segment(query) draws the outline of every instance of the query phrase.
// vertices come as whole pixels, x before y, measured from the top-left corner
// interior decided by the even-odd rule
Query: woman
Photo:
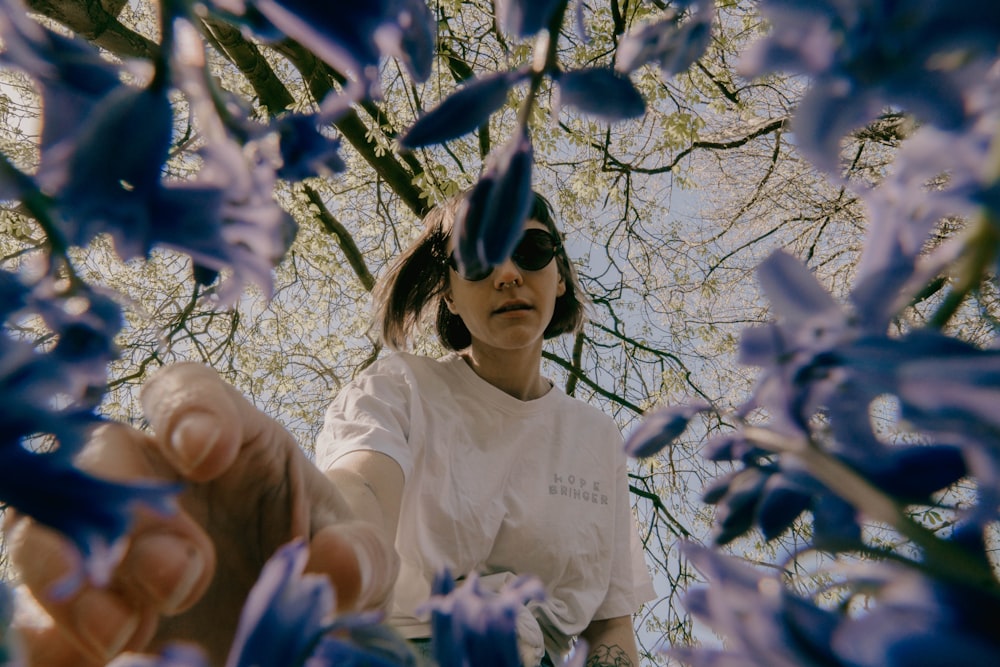
[[[520,618],[525,650],[535,662],[545,649],[555,658],[578,632],[591,644],[590,666],[638,664],[630,616],[652,593],[630,516],[620,438],[610,418],[559,391],[539,373],[542,339],[575,329],[583,316],[576,283],[544,200],[538,198],[524,237],[509,260],[486,275],[459,275],[450,257],[449,238],[458,200],[428,215],[426,233],[396,265],[382,288],[382,317],[387,343],[404,347],[426,308],[436,308],[442,342],[457,351],[439,361],[397,353],[376,364],[341,393],[330,407],[318,450],[321,473],[287,432],[202,364],[179,364],[161,370],[142,388],[142,403],[152,434],[113,424],[98,430],[78,459],[81,465],[96,474],[119,480],[150,479],[184,483],[177,514],[163,515],[141,510],[106,582],[85,581],[68,593],[63,584],[80,562],[63,537],[25,517],[13,517],[7,525],[8,546],[21,583],[16,620],[31,667],[98,667],[123,651],[155,650],[174,640],[191,640],[206,648],[213,665],[224,664],[246,596],[274,549],[296,536],[310,541],[309,570],[331,578],[339,610],[374,608],[393,595],[393,621],[411,638],[427,634],[413,606],[429,596],[429,578],[445,566],[458,574],[480,573],[495,583],[515,574],[539,574],[550,596]]]
[[[317,464],[340,486],[363,479],[374,497],[361,502],[382,509],[376,520],[394,541],[401,563],[390,620],[407,638],[426,638],[430,627],[417,609],[430,597],[432,580],[444,568],[459,575],[475,572],[496,586],[521,573],[539,576],[548,595],[520,618],[519,633],[526,664],[537,666],[545,654],[555,657],[567,651],[574,636],[582,635],[592,647],[593,664],[638,664],[630,615],[654,596],[629,509],[625,461],[616,424],[600,411],[565,395],[540,373],[543,340],[578,329],[584,317],[575,273],[564,251],[547,201],[536,194],[528,222],[511,259],[489,271],[462,275],[449,238],[463,200],[456,198],[430,212],[422,236],[395,263],[378,291],[383,340],[391,347],[404,350],[427,312],[435,313],[438,337],[451,353],[438,360],[398,352],[380,361],[340,392],[330,407],[317,446]]]

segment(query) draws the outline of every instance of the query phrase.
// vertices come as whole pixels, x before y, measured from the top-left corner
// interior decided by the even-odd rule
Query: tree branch
[[[41,0],[27,0],[28,7],[33,11],[43,15],[65,26],[84,39],[120,57],[152,59],[160,48],[157,43],[121,24],[117,17],[124,4],[121,0]]]
[[[337,220],[326,206],[317,192],[308,185],[304,185],[304,190],[309,200],[317,209],[317,217],[325,230],[336,238],[338,244],[352,268],[366,290],[370,292],[376,283],[365,262],[364,255],[355,243],[353,238],[344,225]]]

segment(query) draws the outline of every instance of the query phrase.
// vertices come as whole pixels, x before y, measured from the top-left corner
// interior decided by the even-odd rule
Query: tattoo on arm
[[[611,646],[605,645],[601,645],[591,649],[590,654],[586,663],[585,667],[635,667],[625,651],[617,645]]]

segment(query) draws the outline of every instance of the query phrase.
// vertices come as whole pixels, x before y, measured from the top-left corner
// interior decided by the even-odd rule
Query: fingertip
[[[380,608],[387,602],[398,573],[398,557],[393,547],[386,542],[377,528],[368,524],[359,522],[338,524],[323,529],[314,534],[310,544],[310,556],[306,569],[311,572],[323,573],[330,577],[336,593],[338,611],[365,610]]]
[[[187,479],[197,482],[209,481],[224,473],[235,460],[249,427],[251,434],[259,425],[260,417],[255,409],[211,368],[196,363],[183,363],[160,369],[143,387],[140,397],[144,412],[156,436],[157,445],[162,449],[162,455]]]
[[[139,613],[112,592],[99,589],[90,589],[81,593],[72,605],[72,620],[79,636],[91,653],[105,661],[109,660],[126,648],[139,628],[141,619]]]
[[[199,411],[189,411],[182,414],[170,430],[167,439],[170,450],[170,457],[184,476],[193,481],[206,481],[216,477],[227,469],[233,462],[238,451],[238,443],[225,440],[221,416]]]
[[[185,611],[201,598],[210,583],[215,564],[212,550],[195,540],[174,533],[148,532],[135,537],[123,566],[122,580],[138,591],[163,614],[172,615]]]

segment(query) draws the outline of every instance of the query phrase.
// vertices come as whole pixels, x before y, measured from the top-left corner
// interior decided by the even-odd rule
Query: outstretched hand
[[[99,428],[78,459],[79,466],[95,475],[118,481],[155,480],[186,483],[179,499],[180,511],[167,517],[139,508],[121,559],[108,586],[100,589],[87,581],[68,595],[56,596],[52,590],[78,567],[79,557],[65,538],[25,517],[13,517],[7,528],[11,558],[20,578],[15,624],[23,635],[31,667],[78,667],[104,664],[121,651],[151,650],[169,640],[192,640],[204,646],[215,666],[223,663],[234,634],[242,605],[264,564],[278,546],[297,536],[310,540],[309,571],[328,574],[336,591],[338,611],[379,607],[389,596],[398,566],[391,544],[377,527],[354,518],[340,492],[308,460],[285,429],[258,410],[211,369],[197,364],[182,364],[161,370],[143,389],[141,401],[153,435],[115,424]]]

